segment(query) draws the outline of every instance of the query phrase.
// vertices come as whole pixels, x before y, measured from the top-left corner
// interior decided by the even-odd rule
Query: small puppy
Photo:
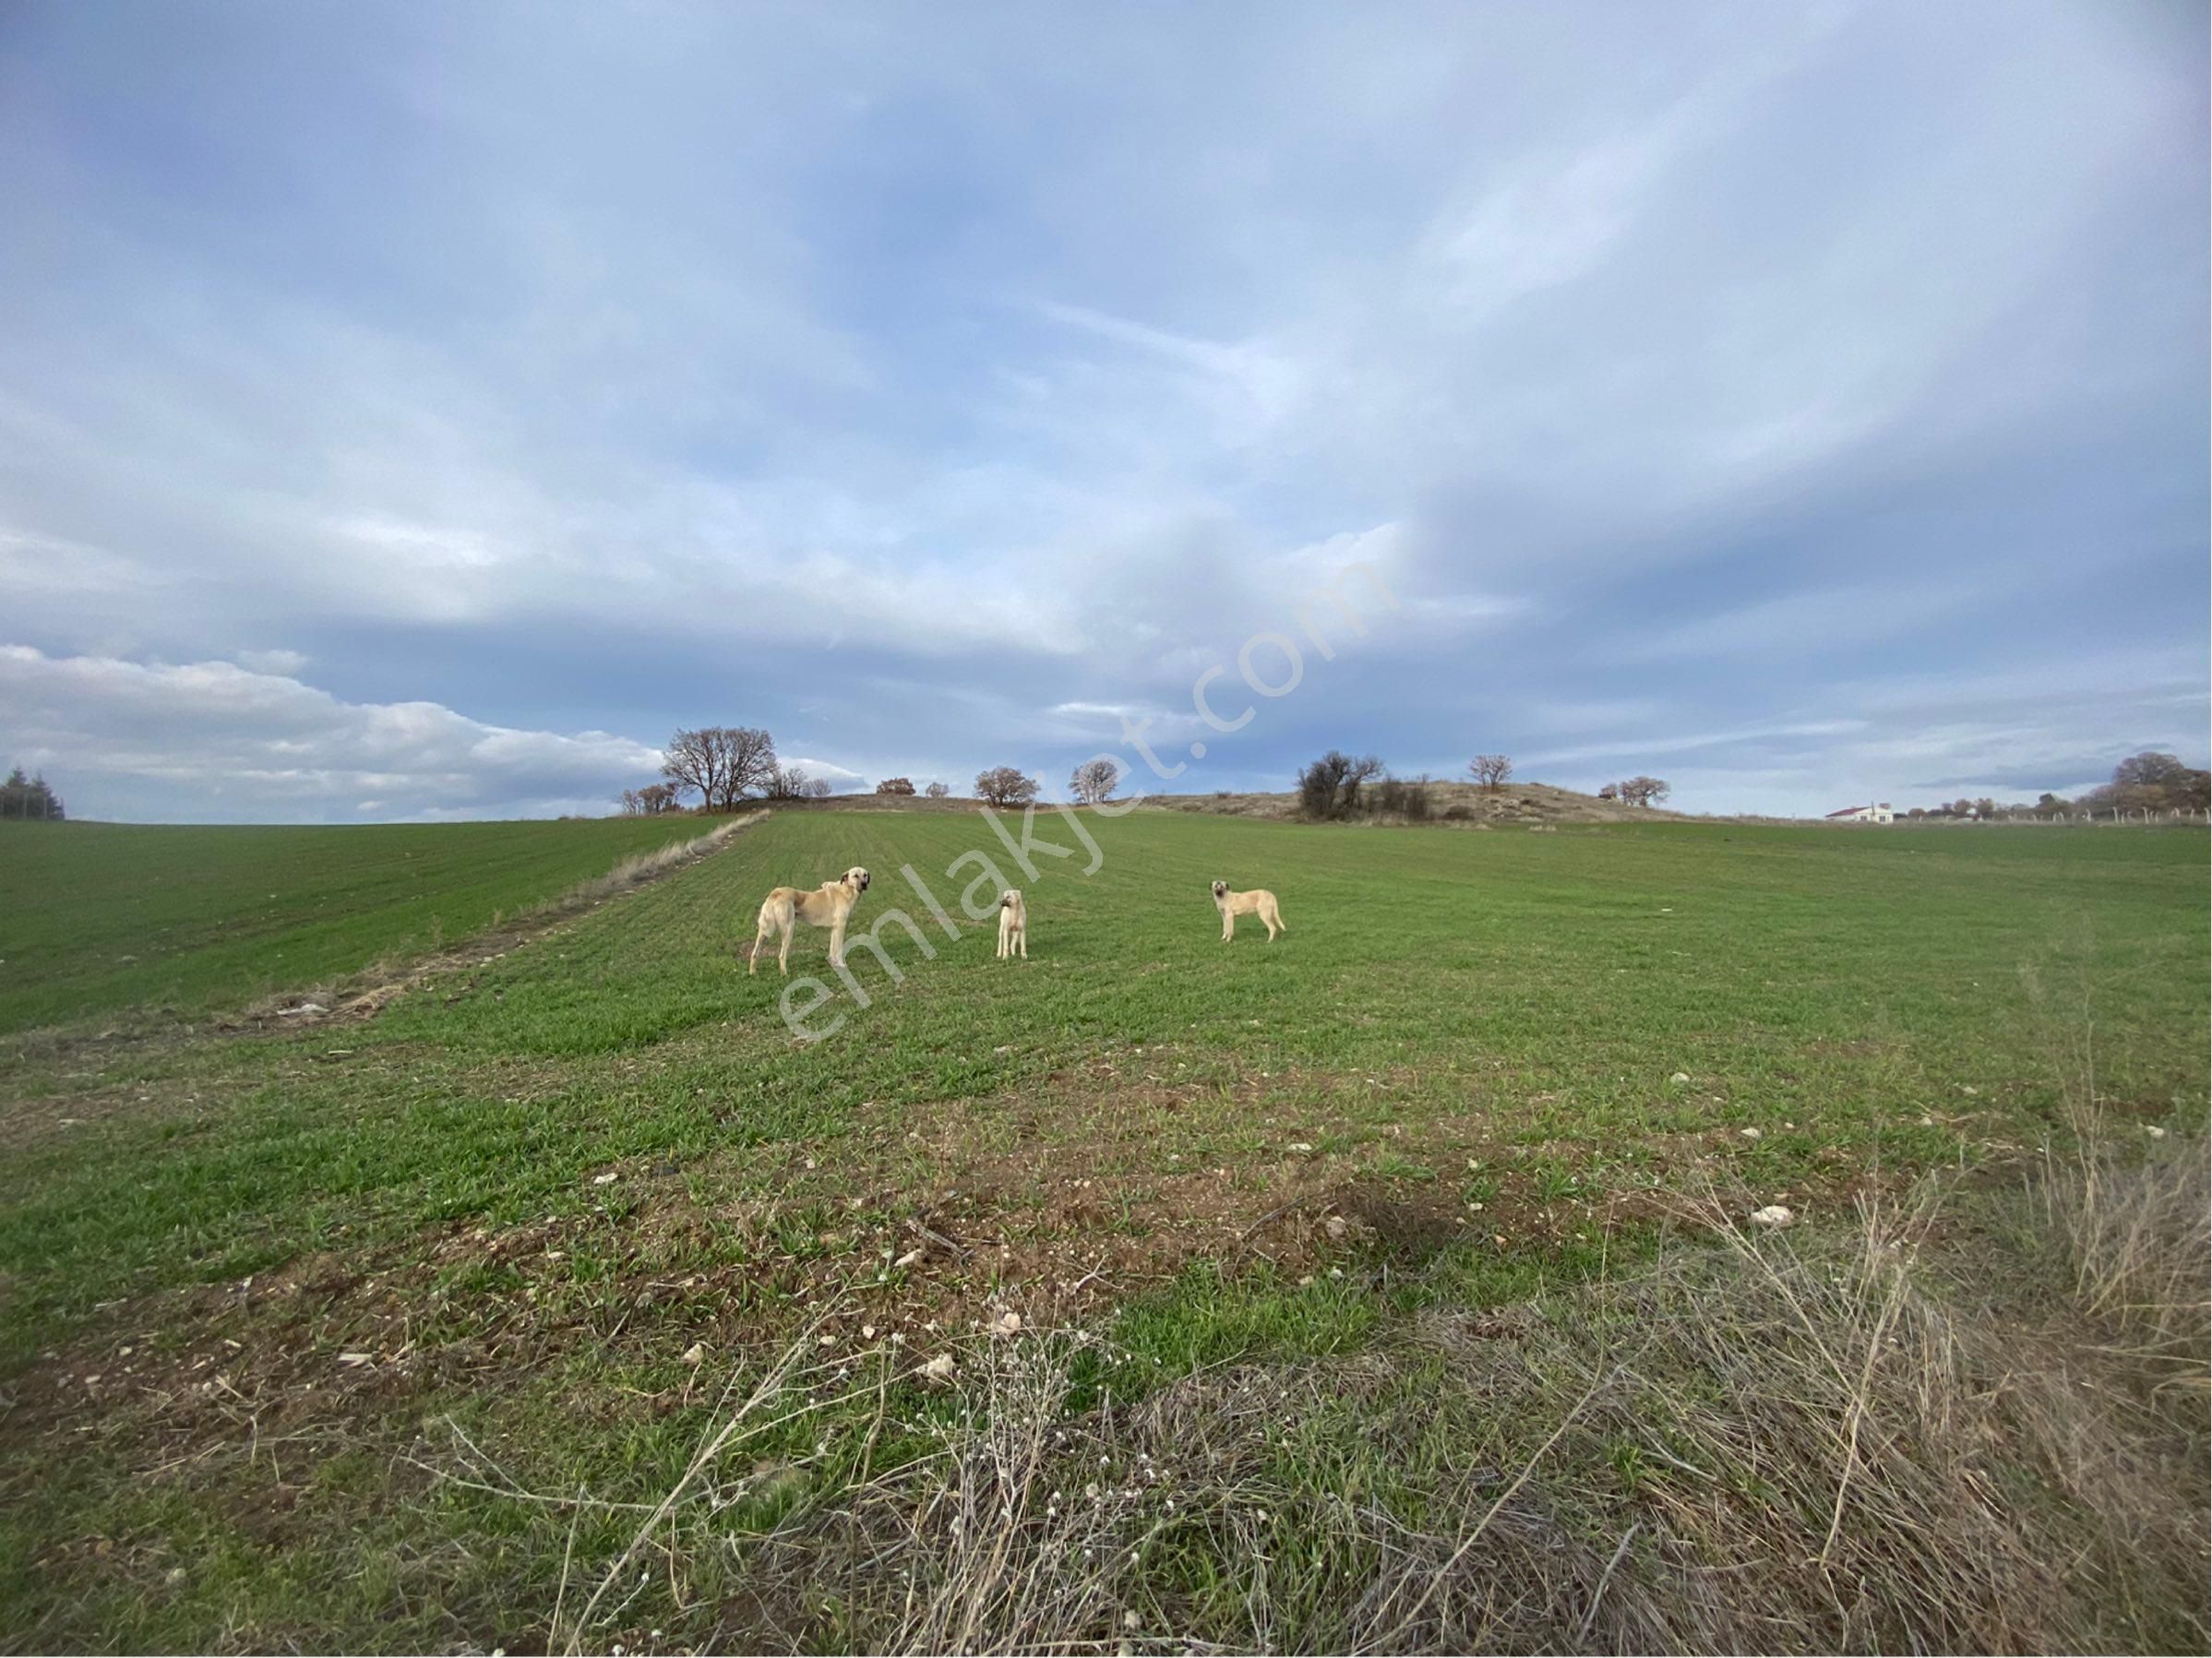
[[[1026,959],[1026,914],[1023,895],[1019,889],[1007,889],[1000,899],[998,958],[1003,960],[1018,953],[1022,959]]]
[[[1223,923],[1222,940],[1226,943],[1232,940],[1236,915],[1255,913],[1265,924],[1271,944],[1279,931],[1286,931],[1286,924],[1283,923],[1275,895],[1270,890],[1231,891],[1225,880],[1212,882],[1212,893]]]
[[[783,886],[772,889],[759,909],[757,934],[748,960],[748,975],[755,972],[761,947],[772,936],[780,934],[779,968],[787,975],[789,952],[798,922],[831,929],[830,958],[832,966],[843,965],[845,925],[858,898],[867,888],[871,877],[866,867],[853,866],[839,878],[809,891]]]

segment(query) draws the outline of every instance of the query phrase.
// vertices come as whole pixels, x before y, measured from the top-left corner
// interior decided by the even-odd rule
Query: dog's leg
[[[841,968],[843,964],[843,948],[845,919],[841,915],[831,925],[830,947],[831,962],[833,968]]]
[[[1025,922],[1016,934],[1022,959],[1026,960],[1028,954],[1026,947],[1026,927]]]
[[[769,923],[763,918],[758,924],[755,939],[748,956],[748,976],[754,973],[762,945],[769,936],[770,930]]]
[[[788,977],[788,955],[796,932],[796,922],[795,918],[784,925],[782,932],[778,960],[780,972]]]

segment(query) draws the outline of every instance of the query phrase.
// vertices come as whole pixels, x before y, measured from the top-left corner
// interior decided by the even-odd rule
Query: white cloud
[[[313,817],[373,811],[385,816],[537,816],[564,810],[609,811],[619,790],[656,775],[661,751],[604,732],[563,734],[491,726],[434,703],[366,704],[344,701],[294,679],[223,662],[143,663],[100,656],[52,657],[27,646],[0,646],[0,722],[23,760],[71,777],[70,801],[80,816],[148,816],[138,804],[150,793],[173,815],[198,817]]]
[[[255,650],[241,650],[235,654],[238,664],[255,673],[285,677],[296,677],[311,660],[304,653],[293,650],[279,648]]]
[[[269,812],[328,810],[315,768],[369,778],[344,809],[468,813],[479,795],[389,757],[445,752],[475,726],[453,707],[584,709],[520,724],[765,722],[793,747],[896,772],[1017,761],[1053,775],[1144,712],[1170,745],[1199,740],[1190,685],[1263,629],[1301,638],[1297,601],[1356,558],[1372,560],[1400,602],[1370,612],[1238,762],[1283,778],[1307,738],[1420,754],[1638,739],[1696,746],[1718,731],[1843,753],[1853,733],[1797,731],[1895,694],[1884,671],[2066,660],[2119,637],[2170,647],[2202,624],[2202,54],[2137,39],[2108,8],[1613,7],[1597,31],[1572,9],[1503,6],[1286,16],[1268,30],[1219,10],[931,20],[863,3],[854,10],[744,8],[618,21],[362,8],[314,28],[315,51],[389,70],[302,85],[303,20],[245,31],[192,78],[157,74],[161,31],[102,32],[63,9],[27,46],[70,122],[0,99],[11,351],[0,370],[0,616],[44,656],[42,724],[145,769],[172,743],[197,755],[173,785],[142,768],[113,809],[204,811],[221,766]],[[470,736],[479,764],[520,781],[622,738]],[[282,154],[286,189],[258,193],[213,157]],[[1996,722],[1934,685],[1923,724]],[[2079,494],[2014,510],[2023,477],[2041,472]],[[314,706],[305,656],[361,702]],[[102,138],[150,127],[179,136],[173,155]],[[121,669],[170,677],[126,709]]]

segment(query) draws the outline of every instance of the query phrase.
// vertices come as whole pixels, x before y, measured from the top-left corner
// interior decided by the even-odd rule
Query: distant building
[[[1825,820],[1832,822],[1866,822],[1886,824],[1893,822],[1895,814],[1889,802],[1856,805],[1827,814]]]

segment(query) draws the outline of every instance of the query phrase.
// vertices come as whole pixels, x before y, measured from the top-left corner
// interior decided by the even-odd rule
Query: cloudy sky
[[[2207,722],[2207,46],[2203,6],[2173,4],[1117,6],[11,5],[0,23],[0,759],[43,767],[79,817],[366,821],[604,809],[679,723],[766,724],[783,754],[843,782],[1018,764],[1053,783],[1138,726],[1178,789],[1280,787],[1321,746],[1375,750],[1402,773],[1455,773],[1479,750],[1571,787],[1651,770],[1688,810],[1788,810],[2079,787],[2148,745],[2204,762]],[[1299,597],[1357,562],[1389,589],[1351,586],[1367,634],[1310,605],[1333,657],[1297,626]]]

